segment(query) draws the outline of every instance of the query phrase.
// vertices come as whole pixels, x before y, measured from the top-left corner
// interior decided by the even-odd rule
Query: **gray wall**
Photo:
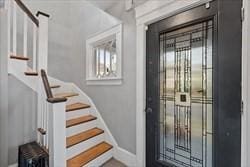
[[[0,8],[4,7],[4,0],[0,0]]]
[[[88,86],[84,85],[83,89],[90,95],[96,104],[100,112],[111,131],[117,141],[119,146],[133,153],[137,152],[136,151],[136,72],[136,26],[133,11],[127,12],[124,11],[125,7],[123,1],[115,6],[107,10],[110,14],[118,18],[122,21],[124,25],[123,44],[123,60],[122,64],[123,70],[123,84],[119,86]],[[85,82],[82,83],[85,84]]]
[[[111,131],[112,134],[117,141],[119,146],[135,154],[136,143],[135,132],[136,128],[135,121],[135,111],[136,107],[135,102],[135,69],[135,51],[135,39],[136,33],[134,16],[134,12],[124,12],[125,4],[122,2],[107,11],[124,22],[123,57],[123,84],[118,86],[92,86],[86,85],[86,78],[85,73],[86,69],[85,62],[86,57],[85,42],[88,37],[97,32],[104,30],[117,24],[120,21],[84,3],[73,3],[71,7],[72,43],[71,54],[69,56],[71,60],[65,65],[69,67],[69,73],[61,75],[57,72],[56,76],[65,80],[71,81],[75,83],[92,98],[104,120]]]
[[[23,144],[26,143],[36,140],[36,136],[37,122],[36,123],[37,114],[36,116],[37,106],[36,108],[37,98],[36,93],[13,76],[9,75],[8,79],[9,85],[9,94],[8,101],[9,99],[8,114],[8,128],[9,126],[8,133],[9,131],[8,138],[8,144],[9,154],[8,158],[9,164],[13,164],[17,162],[18,148],[18,146]]]
[[[7,61],[7,46],[6,39],[7,29],[4,23],[6,22],[6,12],[4,12],[0,8],[0,150],[1,148],[0,155],[0,166],[2,167],[6,167],[8,164],[8,129],[9,131],[8,122],[8,86]]]

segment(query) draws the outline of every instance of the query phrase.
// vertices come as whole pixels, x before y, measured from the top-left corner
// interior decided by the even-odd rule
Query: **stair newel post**
[[[50,87],[47,75],[45,70],[41,69],[41,76],[47,98],[48,104],[48,112],[47,112],[49,116],[48,119],[48,129],[49,157],[49,161],[50,165],[48,166],[57,167],[66,167],[66,116],[65,112],[66,108],[66,103],[67,99],[63,97],[54,97]]]
[[[58,103],[50,103],[49,106],[49,153],[50,161],[49,159],[50,165],[48,166],[61,167],[66,167],[66,121],[65,106],[65,102],[60,102]]]
[[[45,69],[43,70],[47,71],[48,63],[48,25],[49,15],[41,12],[40,11],[35,15],[37,16],[39,21],[38,36],[38,63],[37,68],[38,70]]]

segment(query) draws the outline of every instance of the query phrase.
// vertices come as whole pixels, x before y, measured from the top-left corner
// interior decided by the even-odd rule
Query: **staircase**
[[[47,68],[48,52],[48,15],[39,11],[37,16],[33,16],[27,7],[19,0],[10,0],[5,4],[5,8],[8,14],[7,24],[8,28],[7,43],[8,41],[8,70],[9,74],[14,76],[32,89],[37,92],[38,97],[37,104],[37,125],[38,129],[37,134],[37,142],[48,152],[50,159],[50,166],[57,167],[61,167],[100,166],[113,157],[117,144],[91,99],[73,83],[67,83],[46,75]],[[17,53],[17,36],[18,32],[17,17],[17,8],[21,9],[23,14],[23,53]],[[33,52],[32,63],[30,63],[30,59],[27,55],[27,45],[28,35],[32,33],[28,31],[27,26],[28,20],[33,22]],[[32,64],[32,68],[27,65]]]
[[[82,92],[79,88],[72,83],[66,83],[57,80],[53,78],[49,77],[50,82],[52,86],[52,94],[57,98],[67,98],[65,110],[66,118],[66,137],[67,159],[67,167],[88,166],[99,166],[107,161],[112,158],[113,151],[112,140],[106,132],[108,130],[106,126],[102,124],[102,120],[98,119],[102,119],[97,111],[93,103],[88,96]]]

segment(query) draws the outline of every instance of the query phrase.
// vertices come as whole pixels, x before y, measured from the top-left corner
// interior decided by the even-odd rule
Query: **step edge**
[[[66,121],[66,128],[69,128],[80,124],[83,124],[83,123],[90,122],[90,121],[96,120],[98,118],[94,116],[92,118],[84,121],[81,121],[70,125],[67,125],[67,121],[74,120],[74,119],[78,119],[78,118],[74,118]],[[83,116],[83,117],[86,117],[86,116]],[[88,115],[87,115],[88,116]],[[92,115],[91,116],[92,116]]]
[[[66,107],[66,112],[74,111],[77,110],[86,109],[92,107],[90,105],[86,104],[86,106],[78,107],[73,108],[71,109],[67,109],[67,106],[69,106],[68,104]],[[72,105],[77,103],[72,103],[74,104],[69,104]],[[84,104],[83,102],[82,104]]]
[[[10,55],[10,59],[14,59],[19,60],[28,61],[30,59],[27,57],[15,55]]]
[[[68,146],[67,144],[66,147],[67,149],[76,145],[80,143],[88,140],[95,137],[100,135],[104,133],[104,130],[101,129],[96,127],[94,128],[93,128],[89,130],[88,130],[84,132],[90,131],[96,129],[97,128],[97,129],[101,130],[101,131],[95,134],[94,135],[87,138],[83,140],[80,140],[76,143]],[[83,132],[82,132],[80,133],[79,133],[75,135],[68,137],[66,137],[66,141],[67,139],[68,138],[78,135],[82,133],[85,133]]]

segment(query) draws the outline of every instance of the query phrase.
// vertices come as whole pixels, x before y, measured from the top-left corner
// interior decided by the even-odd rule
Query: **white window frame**
[[[97,34],[90,38],[86,40],[86,79],[87,85],[118,85],[122,84],[122,47],[123,27],[122,23],[119,24],[107,30]],[[97,78],[95,75],[94,71],[95,67],[94,58],[94,47],[106,41],[113,39],[114,37],[116,40],[116,45],[117,61],[116,74],[118,74],[114,77],[109,77]]]

